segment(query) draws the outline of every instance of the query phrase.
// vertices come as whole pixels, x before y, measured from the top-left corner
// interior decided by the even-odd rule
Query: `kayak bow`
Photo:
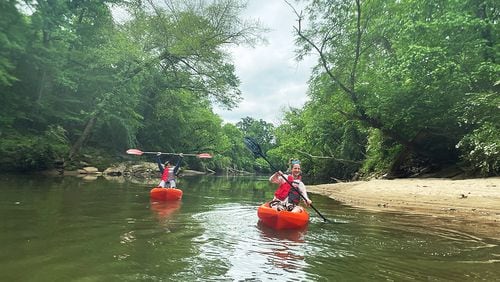
[[[263,224],[274,229],[280,230],[281,229],[297,229],[302,228],[308,224],[309,219],[309,215],[307,211],[303,209],[299,212],[282,211],[278,211],[274,209],[269,206],[269,202],[268,202],[261,205],[258,209],[257,213],[260,220]]]
[[[150,192],[150,196],[152,200],[163,201],[175,200],[179,200],[181,199],[183,194],[182,190],[175,188],[168,188],[154,187]]]

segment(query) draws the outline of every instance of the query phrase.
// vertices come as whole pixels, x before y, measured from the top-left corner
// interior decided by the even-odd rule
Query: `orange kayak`
[[[182,190],[175,188],[168,188],[154,187],[150,192],[150,198],[153,200],[162,201],[177,200],[181,199],[183,194]]]
[[[307,211],[303,208],[300,212],[278,211],[274,209],[269,206],[269,202],[268,202],[261,205],[258,209],[257,213],[260,220],[263,224],[274,229],[297,229],[302,228],[308,224],[309,219],[309,215]]]

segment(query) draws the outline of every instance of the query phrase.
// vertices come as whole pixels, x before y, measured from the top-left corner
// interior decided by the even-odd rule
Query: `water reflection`
[[[305,241],[305,235],[307,231],[307,226],[301,229],[275,230],[266,226],[260,221],[257,222],[257,227],[260,232],[260,239],[266,247],[264,250],[260,251],[261,254],[265,255],[270,263],[276,267],[291,271],[295,269],[299,269],[305,265],[305,257],[303,253],[296,251],[300,249]]]
[[[499,281],[500,241],[495,237],[483,236],[473,230],[466,231],[456,226],[464,221],[446,220],[392,213],[373,213],[343,206],[331,199],[313,194],[315,206],[330,220],[326,223],[316,214],[312,212],[307,229],[277,231],[258,224],[257,209],[260,204],[271,197],[275,187],[269,187],[267,179],[210,177],[181,179],[185,194],[182,201],[164,202],[150,202],[150,184],[111,181],[101,178],[91,182],[75,177],[46,178],[37,176],[0,176],[0,240],[3,244],[0,254],[0,281],[46,281],[64,280],[83,281],[364,281]]]
[[[273,280],[279,277],[289,280],[291,272],[298,281],[306,281],[306,274],[303,270],[307,265],[305,258],[305,238],[306,230],[288,230],[276,232],[258,224],[257,209],[258,205],[244,205],[232,203],[214,206],[210,211],[197,214],[194,218],[201,224],[204,232],[193,240],[194,245],[198,246],[199,255],[191,262],[198,270],[203,268],[206,272],[218,273],[217,277],[222,280],[239,281],[243,280],[262,281]]]
[[[307,232],[307,226],[303,228],[299,229],[290,229],[276,230],[269,227],[265,225],[260,221],[258,221],[257,224],[261,236],[264,241],[285,240],[296,242],[304,242],[304,237]]]
[[[150,208],[155,214],[158,220],[163,221],[169,219],[175,212],[179,210],[182,204],[183,203],[179,200],[180,201],[151,201],[150,204]]]

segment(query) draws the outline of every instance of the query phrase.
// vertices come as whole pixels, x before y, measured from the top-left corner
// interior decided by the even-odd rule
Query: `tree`
[[[455,145],[465,133],[464,129],[458,127],[458,116],[454,110],[470,90],[479,86],[482,90],[492,89],[491,71],[498,66],[491,59],[493,20],[498,14],[498,9],[492,1],[484,1],[478,10],[475,1],[411,1],[407,2],[367,1],[340,1],[313,1],[306,10],[309,22],[308,27],[304,29],[303,22],[306,18],[298,13],[297,40],[300,47],[299,58],[312,50],[319,55],[319,63],[313,78],[316,83],[311,86],[322,88],[311,92],[337,96],[335,110],[346,118],[359,121],[366,127],[379,130],[384,138],[394,141],[384,143],[400,150],[398,155],[390,155],[392,162],[390,169],[393,173],[406,173],[401,170],[404,163],[412,159],[421,159],[428,165],[442,165],[448,162],[456,162],[458,155]],[[482,62],[492,67],[486,72],[477,71]],[[477,84],[474,79],[486,83]]]
[[[243,142],[244,135],[242,131],[236,126],[232,124],[228,123],[222,127],[226,140],[225,144],[224,151],[220,152],[227,158],[226,166],[235,171],[243,171],[241,170],[250,171],[253,169],[255,161],[253,155],[246,147]]]
[[[27,25],[25,19],[21,13],[19,13],[16,7],[17,1],[13,0],[9,0],[0,2],[0,87],[10,86],[13,81],[17,80],[13,72],[16,64],[15,60],[19,57],[19,53],[23,51]]]
[[[236,127],[243,132],[244,136],[248,136],[254,138],[256,142],[260,144],[263,150],[266,151],[272,147],[275,142],[275,138],[273,133],[274,129],[274,125],[265,121],[261,119],[257,120],[251,117],[245,117],[240,121],[236,123]]]
[[[218,151],[217,147],[227,141],[221,128],[222,121],[211,109],[216,102],[229,109],[240,100],[239,82],[226,48],[231,44],[253,44],[260,39],[260,27],[256,22],[241,20],[238,15],[245,6],[239,1],[171,1],[162,6],[150,2],[113,0],[105,1],[58,1],[35,0],[25,2],[23,10],[29,11],[30,15],[18,13],[17,1],[2,2],[2,24],[0,53],[0,91],[7,104],[2,104],[0,116],[1,134],[9,130],[15,133],[5,143],[24,147],[29,152],[33,142],[45,143],[59,140],[67,149],[66,154],[71,159],[79,157],[82,149],[86,147],[122,152],[126,147],[144,144],[159,148],[169,137],[173,140],[168,143],[174,151]],[[128,6],[131,18],[120,25],[112,20],[110,5]],[[37,158],[49,163],[50,158]],[[27,142],[18,143],[19,138]]]
[[[238,20],[237,15],[242,7],[238,1],[217,1],[210,4],[203,2],[172,1],[165,7],[159,7],[149,0],[148,4],[132,11],[134,18],[125,25],[131,33],[135,42],[140,45],[145,52],[145,60],[130,71],[126,77],[130,80],[140,74],[144,75],[152,70],[157,71],[153,75],[157,84],[155,89],[150,89],[146,92],[150,101],[161,101],[160,93],[166,93],[170,95],[183,92],[196,97],[202,101],[214,101],[230,108],[239,100],[239,81],[234,73],[234,68],[231,63],[227,61],[228,56],[224,51],[223,47],[232,44],[251,44],[257,36],[258,27],[252,23],[243,23]],[[125,81],[117,85],[117,89],[113,89],[111,93],[119,93]],[[87,124],[87,128],[93,127],[94,113]],[[149,7],[153,13],[147,13]],[[88,133],[81,136],[87,137]]]
[[[336,178],[347,179],[352,178],[355,172],[360,168],[364,155],[366,136],[358,123],[348,120],[343,116],[332,109],[334,103],[327,103],[322,99],[315,98],[307,102],[303,109],[290,109],[285,115],[283,122],[275,131],[277,147],[269,152],[270,155],[287,157],[300,160],[304,173],[320,178]],[[281,162],[287,161],[282,158]]]

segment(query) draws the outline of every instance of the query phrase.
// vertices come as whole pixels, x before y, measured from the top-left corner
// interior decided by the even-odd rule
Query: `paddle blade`
[[[211,155],[207,153],[200,153],[202,154],[198,154],[197,157],[201,159],[205,159],[205,158],[207,159],[212,158],[212,155]]]
[[[263,154],[259,144],[256,141],[249,137],[244,137],[244,142],[247,148],[257,157],[263,156]]]
[[[140,156],[144,154],[144,152],[140,150],[136,149],[130,149],[126,151],[127,154],[136,155]]]

